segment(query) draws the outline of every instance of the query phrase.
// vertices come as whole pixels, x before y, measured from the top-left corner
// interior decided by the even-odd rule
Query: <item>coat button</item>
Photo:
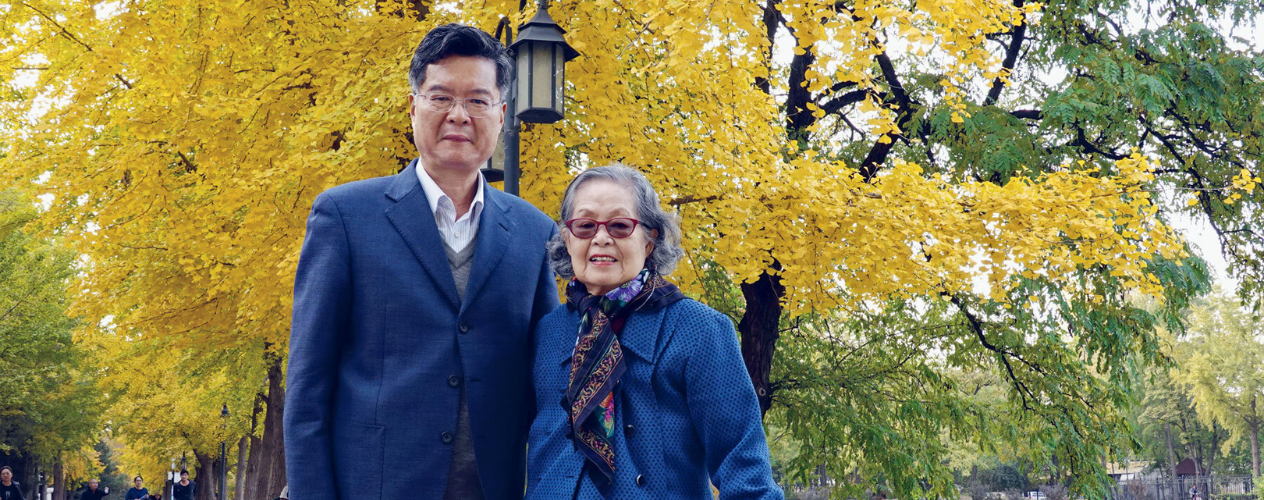
[[[441,435],[441,440],[444,444],[448,444],[452,443],[453,439],[453,435],[449,432],[444,431]]]
[[[646,482],[646,478],[642,475],[638,475],[635,480],[637,486],[641,487],[645,486]]]
[[[625,426],[625,435],[629,437],[633,436],[635,434],[636,430],[635,426],[630,424],[626,425]]]
[[[468,333],[469,329],[469,325],[465,322],[461,322],[458,326],[460,332],[464,334],[464,333]]]
[[[460,382],[460,378],[454,375],[448,377],[447,381],[449,386],[455,388],[459,386]]]

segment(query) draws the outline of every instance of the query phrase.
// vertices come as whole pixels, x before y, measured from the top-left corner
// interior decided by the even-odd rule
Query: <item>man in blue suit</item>
[[[411,120],[419,156],[398,175],[355,182],[330,189],[314,199],[296,278],[284,422],[289,499],[303,500],[520,499],[523,491],[526,432],[535,409],[530,374],[531,330],[538,319],[558,305],[556,284],[545,256],[545,243],[557,229],[550,218],[528,203],[487,186],[479,169],[492,154],[507,109],[502,100],[512,79],[512,67],[505,47],[481,30],[459,25],[445,25],[428,32],[414,53],[409,74]]]

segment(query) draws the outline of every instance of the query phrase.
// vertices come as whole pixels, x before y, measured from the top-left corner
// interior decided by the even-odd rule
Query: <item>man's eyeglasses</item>
[[[563,222],[575,238],[588,239],[595,236],[600,226],[605,226],[607,232],[611,237],[621,239],[632,235],[640,221],[632,218],[613,218],[606,221],[598,221],[588,218],[574,218]]]
[[[485,98],[471,98],[463,99],[439,92],[430,92],[423,94],[413,94],[419,104],[429,110],[441,113],[448,113],[456,103],[461,102],[467,115],[476,118],[488,117],[497,104]]]

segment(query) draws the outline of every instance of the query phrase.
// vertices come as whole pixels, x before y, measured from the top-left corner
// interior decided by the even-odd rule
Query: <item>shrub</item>
[[[1057,484],[1053,485],[1039,486],[1039,491],[1045,496],[1046,500],[1067,500],[1067,489],[1064,485]]]

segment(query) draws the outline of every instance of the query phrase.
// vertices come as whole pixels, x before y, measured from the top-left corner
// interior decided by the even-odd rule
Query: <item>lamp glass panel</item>
[[[553,53],[553,69],[554,73],[553,84],[554,95],[553,100],[553,107],[558,114],[564,116],[564,93],[566,80],[564,70],[565,66],[564,51],[559,47],[555,45]]]
[[[555,44],[549,43],[531,43],[531,62],[532,66],[530,80],[532,80],[530,107],[535,108],[554,108],[553,98],[553,58],[552,54]]]
[[[512,110],[516,116],[520,112],[530,108],[531,66],[532,47],[537,44],[528,41],[518,48],[515,55],[517,64],[516,79],[517,84],[515,110]]]

